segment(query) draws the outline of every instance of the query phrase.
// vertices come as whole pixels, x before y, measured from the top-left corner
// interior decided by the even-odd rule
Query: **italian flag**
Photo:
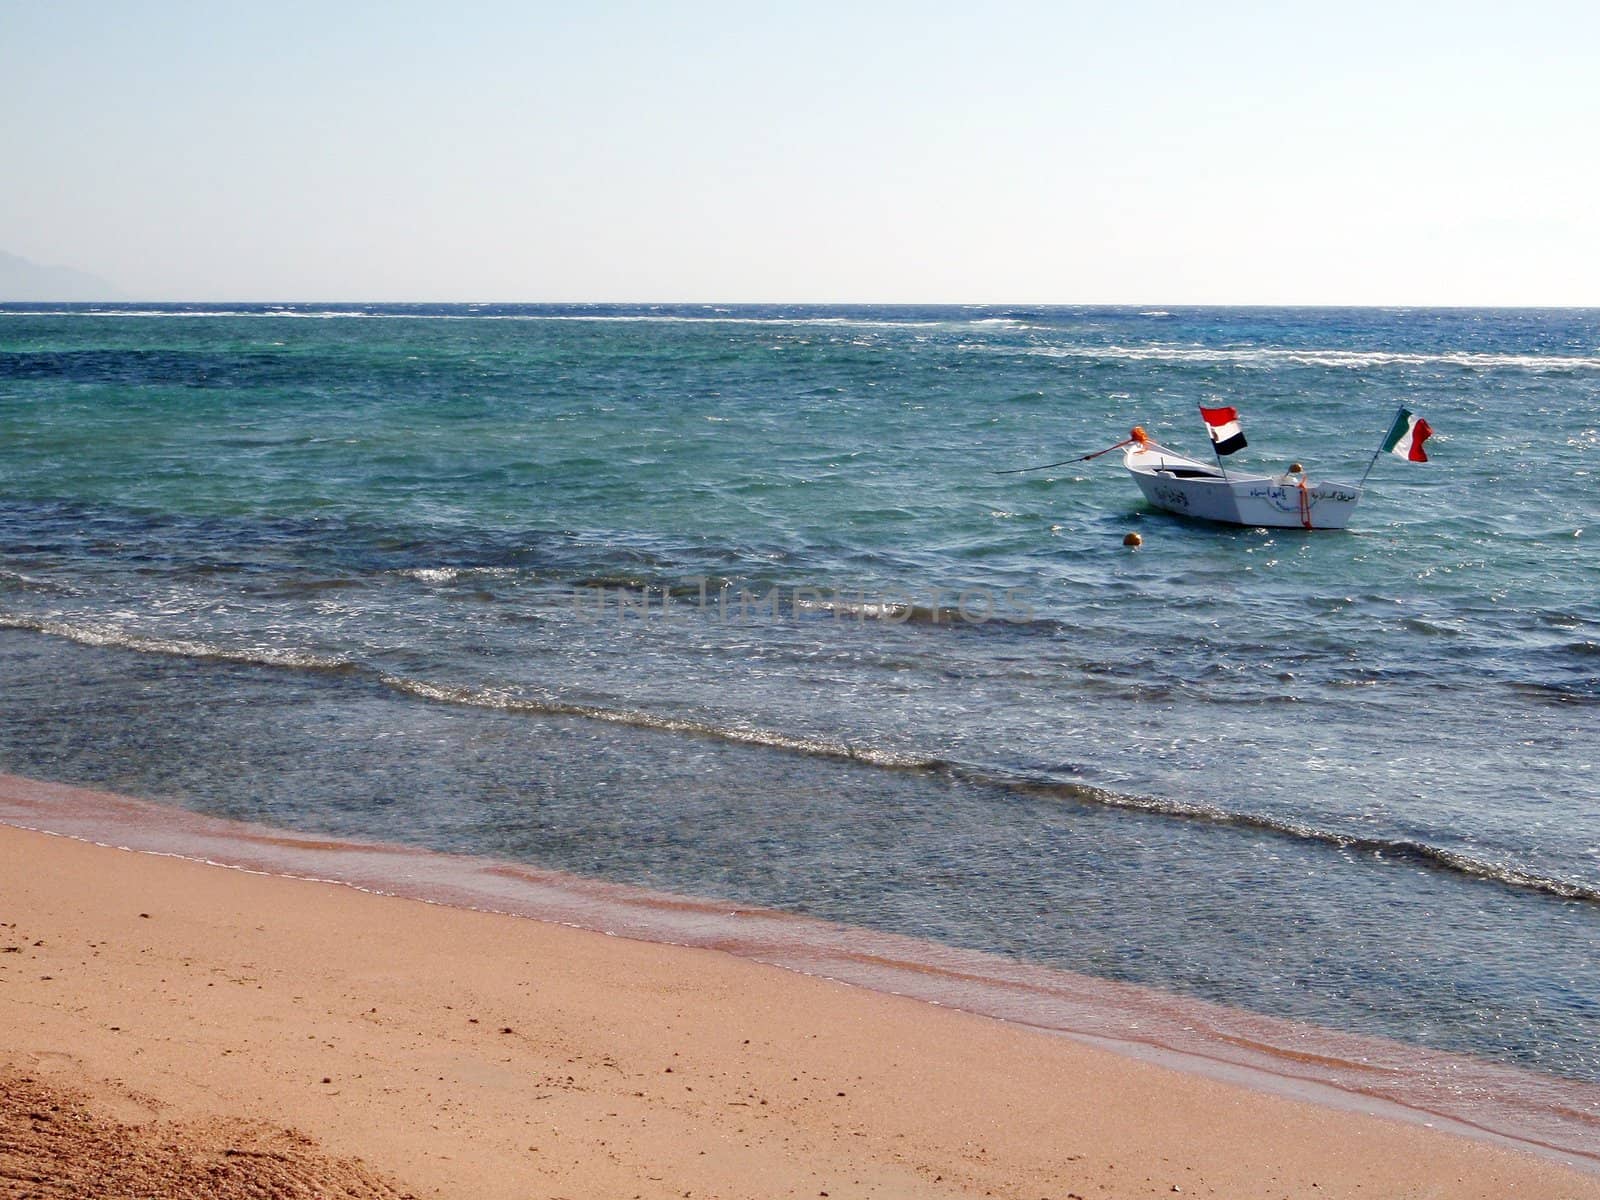
[[[1398,413],[1394,423],[1385,438],[1382,449],[1408,461],[1419,462],[1428,461],[1422,444],[1434,433],[1427,421],[1402,408]]]
[[[1217,455],[1229,455],[1245,447],[1247,443],[1240,426],[1236,409],[1232,407],[1207,408],[1201,405],[1200,410]]]

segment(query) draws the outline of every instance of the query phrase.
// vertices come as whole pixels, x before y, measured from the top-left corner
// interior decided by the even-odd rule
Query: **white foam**
[[[399,676],[383,676],[382,682],[396,690],[437,702],[509,711],[581,718],[785,750],[822,757],[843,759],[894,769],[926,769],[938,765],[933,759],[874,747],[864,747],[822,738],[791,735],[774,730],[735,725],[718,724],[627,709],[613,709],[561,700],[519,696],[500,689],[451,686]]]
[[[387,312],[310,309],[302,310],[275,308],[268,310],[217,309],[195,310],[142,309],[8,309],[0,310],[0,317],[91,317],[188,318],[201,317],[282,319],[343,319],[433,321],[477,321],[743,325],[766,327],[815,327],[873,329],[958,329],[986,325],[1032,328],[1010,318],[962,319],[929,318],[888,320],[858,317],[784,316],[761,317],[722,315],[718,311],[707,315],[590,313],[483,313],[474,311],[454,313]]]
[[[183,657],[197,657],[242,663],[301,668],[335,669],[352,665],[344,659],[298,650],[269,647],[226,647],[195,640],[159,638],[131,631],[115,624],[105,623],[73,624],[57,620],[0,614],[0,628],[22,629],[64,638],[84,645],[124,649]]]
[[[432,583],[441,583],[453,581],[461,575],[460,569],[454,568],[419,568],[402,570],[397,573],[402,576],[423,582]]]
[[[1168,345],[1128,346],[1043,346],[1016,348],[967,345],[966,350],[1057,358],[1237,365],[1268,367],[1299,365],[1355,369],[1399,365],[1437,365],[1479,369],[1519,369],[1575,371],[1600,369],[1600,356],[1535,355],[1454,351],[1435,353],[1388,351],[1362,351],[1326,348],[1289,349],[1281,348],[1222,348]]]
[[[507,567],[431,567],[401,569],[394,573],[404,577],[427,583],[447,583],[467,578],[494,578],[512,576],[518,573],[517,568]]]

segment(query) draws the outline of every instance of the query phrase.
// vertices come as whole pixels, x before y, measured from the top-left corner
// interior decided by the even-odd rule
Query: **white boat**
[[[1293,470],[1277,476],[1225,472],[1216,465],[1193,460],[1159,445],[1137,430],[1124,449],[1124,464],[1150,504],[1178,515],[1241,526],[1316,529],[1344,529],[1362,494],[1359,485],[1333,482],[1311,482],[1302,471]]]

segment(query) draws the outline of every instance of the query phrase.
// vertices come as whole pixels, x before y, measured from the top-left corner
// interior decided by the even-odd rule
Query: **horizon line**
[[[1167,301],[998,301],[788,300],[546,300],[479,299],[475,300],[405,299],[247,298],[237,296],[226,298],[217,297],[110,299],[0,299],[0,307],[55,305],[78,307],[116,307],[211,304],[219,305],[350,306],[407,305],[426,306],[620,307],[701,308],[800,307],[821,308],[958,308],[981,309],[1008,308],[1080,309],[1306,309],[1471,311],[1475,310],[1600,311],[1600,303],[1585,304],[1516,302],[1512,303],[1324,302],[1213,301],[1199,302]]]

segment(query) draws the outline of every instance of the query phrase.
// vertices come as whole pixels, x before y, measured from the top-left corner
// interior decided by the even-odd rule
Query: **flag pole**
[[[1402,405],[1397,408],[1395,419],[1380,441],[1380,445],[1374,452],[1365,471],[1358,484],[1358,490],[1363,490],[1365,483],[1379,456],[1383,451],[1384,445],[1406,408]]]
[[[1214,457],[1221,472],[1224,482],[1227,482],[1226,468],[1221,459],[1220,455],[1217,451],[1215,442],[1213,440],[1212,445],[1213,445]]]

